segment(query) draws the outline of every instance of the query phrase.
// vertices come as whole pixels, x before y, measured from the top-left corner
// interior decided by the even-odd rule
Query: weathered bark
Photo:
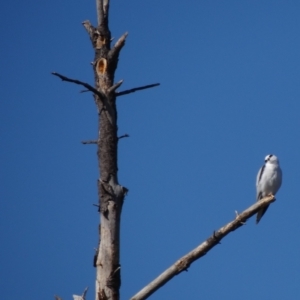
[[[114,84],[114,75],[118,64],[118,60],[120,52],[125,43],[128,33],[124,33],[111,49],[111,35],[108,24],[109,0],[96,0],[98,25],[95,27],[88,21],[84,21],[83,24],[89,35],[95,54],[93,65],[95,82],[95,87],[82,81],[76,79],[72,79],[55,72],[51,73],[64,81],[71,82],[85,87],[87,89],[81,92],[89,91],[93,93],[99,119],[98,124],[98,137],[94,140],[83,141],[82,144],[96,144],[100,177],[98,181],[98,192],[100,217],[99,236],[99,245],[94,258],[94,265],[96,268],[96,300],[118,300],[121,282],[120,269],[120,220],[123,202],[128,189],[122,186],[118,182],[118,173],[117,152],[119,139],[130,136],[127,134],[118,137],[116,98],[125,95],[138,91],[154,87],[159,85],[159,83],[142,86],[119,92],[115,90],[121,86],[123,80]]]
[[[122,83],[122,81],[114,85],[114,74],[117,67],[119,54],[121,49],[124,45],[127,34],[125,34],[120,38],[112,49],[110,45],[111,41],[111,34],[108,25],[108,15],[109,1],[97,0],[98,27],[93,27],[89,21],[82,22],[89,35],[95,52],[94,67],[95,87],[99,93],[94,93],[95,101],[97,107],[99,119],[98,126],[99,128],[97,146],[98,163],[100,174],[100,178],[98,182],[99,208],[100,214],[99,241],[101,236],[101,241],[95,258],[96,274],[96,300],[104,300],[106,299],[119,300],[119,289],[121,284],[120,273],[120,219],[123,202],[127,189],[118,184],[117,147],[118,146],[117,125],[116,95],[115,91]]]

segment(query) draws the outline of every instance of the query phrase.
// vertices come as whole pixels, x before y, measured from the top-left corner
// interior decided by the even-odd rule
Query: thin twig
[[[98,95],[101,100],[105,99],[105,95],[101,92],[96,89],[90,85],[84,82],[74,79],[69,78],[60,74],[56,72],[52,72],[52,74],[58,77],[64,81],[71,82],[76,84],[81,85],[85,87],[90,91],[97,95]]]
[[[124,135],[118,137],[118,139],[126,138],[130,136],[128,134],[124,134]]]
[[[118,96],[116,97],[126,95],[137,91],[146,89],[158,86],[161,84],[159,83],[154,83],[156,84],[152,84],[144,86],[138,87],[123,91],[119,92],[116,92],[116,96]]]
[[[106,107],[107,113],[107,117],[112,125],[115,126],[116,118],[115,119],[115,114],[111,106],[108,102],[106,97],[105,94],[100,91],[99,91],[90,85],[86,83],[75,79],[71,79],[58,73],[54,72],[52,72],[53,75],[57,76],[63,80],[64,81],[71,82],[76,84],[81,85],[85,87],[90,91],[97,95],[102,102]]]
[[[271,195],[264,198],[247,209],[238,215],[237,215],[235,219],[227,224],[216,231],[205,241],[186,255],[182,257],[150,283],[130,299],[132,300],[142,300],[147,298],[170,280],[176,275],[177,275],[183,271],[187,270],[190,265],[195,261],[203,256],[215,246],[220,243],[223,238],[231,232],[244,225],[246,220],[258,212],[261,208],[265,207],[271,203],[275,201],[275,197]]]
[[[96,140],[86,140],[88,141],[83,141],[80,143],[85,144],[98,144],[98,141]]]

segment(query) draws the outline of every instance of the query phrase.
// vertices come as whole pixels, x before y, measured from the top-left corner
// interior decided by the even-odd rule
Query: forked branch
[[[223,238],[231,232],[244,225],[246,221],[252,216],[257,213],[260,209],[266,206],[275,201],[275,197],[271,195],[264,198],[247,209],[240,214],[236,214],[236,218],[232,221],[227,224],[216,231],[205,241],[197,247],[174,263],[173,265],[166,270],[130,299],[133,300],[140,300],[148,298],[148,297],[174,277],[183,271],[186,271],[192,263],[203,256],[215,246],[220,243]]]

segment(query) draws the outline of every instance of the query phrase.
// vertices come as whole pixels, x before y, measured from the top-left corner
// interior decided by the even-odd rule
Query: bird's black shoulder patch
[[[263,165],[260,172],[258,182],[260,182],[262,176],[265,168],[265,165]]]

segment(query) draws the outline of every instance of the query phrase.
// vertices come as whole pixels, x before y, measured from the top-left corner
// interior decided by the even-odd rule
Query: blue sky
[[[283,171],[283,185],[275,201],[257,227],[253,217],[246,225],[224,239],[222,243],[190,267],[189,271],[176,277],[150,298],[155,300],[168,299],[241,299],[296,299],[300,297],[299,274],[300,270],[298,229],[300,225],[298,196],[300,161],[299,155],[300,97],[300,38],[299,1],[111,1],[110,28],[115,39],[128,30],[129,35],[120,59],[115,81],[124,80],[121,90],[160,81],[162,86],[118,98],[119,134],[129,133],[130,137],[119,142],[119,182],[130,189],[122,213],[121,261],[122,267],[121,299],[128,299],[178,259],[202,242],[216,230],[234,218],[236,210],[241,211],[255,202],[255,176],[266,154],[273,153],[279,157]],[[97,115],[91,93],[80,94],[81,87],[62,82],[49,73],[55,71],[70,77],[93,83],[93,75],[90,63],[93,59],[93,50],[81,22],[89,18],[95,25],[95,1],[45,1],[2,2],[1,15],[0,103],[1,141],[0,237],[1,241],[0,272],[0,289],[2,299],[52,299],[55,293],[65,300],[89,287],[88,300],[94,299],[95,270],[92,266],[99,217],[93,203],[97,203],[96,183],[98,176],[95,146],[81,145],[81,141],[95,138],[97,133]]]

